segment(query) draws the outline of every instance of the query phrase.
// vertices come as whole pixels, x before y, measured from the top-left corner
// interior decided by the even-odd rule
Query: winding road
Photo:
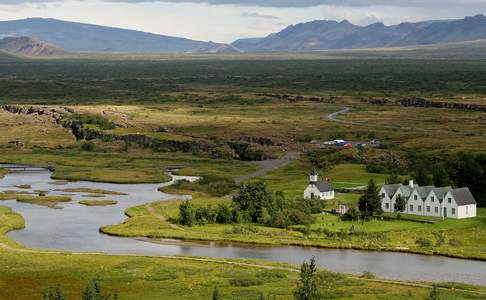
[[[365,123],[366,122],[353,121],[338,119],[338,116],[345,114],[350,112],[351,109],[348,107],[346,107],[335,113],[332,113],[322,118],[326,118],[331,121],[342,124],[349,125],[354,125],[364,127],[380,128],[387,129],[401,130],[408,131],[428,131],[426,130],[417,128],[405,127],[389,125],[381,125]]]

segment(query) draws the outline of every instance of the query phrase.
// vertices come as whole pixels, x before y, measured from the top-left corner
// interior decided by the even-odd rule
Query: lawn
[[[270,172],[263,178],[267,183],[269,187],[272,191],[283,191],[288,197],[302,197],[304,190],[309,183],[309,176],[312,168],[310,163],[302,159],[291,163],[286,166]],[[356,164],[340,164],[335,166],[327,172],[320,172],[320,179],[329,178],[336,189],[345,188],[354,188],[367,185],[370,179],[374,179],[376,184],[383,184],[387,175],[383,174],[373,174],[367,172],[364,165]]]

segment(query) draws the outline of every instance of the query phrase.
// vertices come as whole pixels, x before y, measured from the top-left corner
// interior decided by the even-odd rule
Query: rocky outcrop
[[[47,116],[51,118],[53,123],[57,124],[61,124],[62,118],[65,114],[70,113],[74,113],[74,110],[68,107],[62,106],[52,107],[54,106],[40,106],[18,105],[3,105],[2,108],[4,110],[11,113],[27,115],[32,115]]]
[[[331,103],[335,103],[335,97],[329,97],[311,96],[293,95],[283,94],[261,93],[257,93],[256,96],[261,97],[265,97],[280,100],[292,102],[303,101],[311,101],[316,102]]]
[[[486,112],[486,105],[467,103],[448,102],[444,101],[433,101],[422,98],[416,97],[409,97],[398,100],[402,106],[409,107],[422,107],[443,108],[461,110],[469,110]]]

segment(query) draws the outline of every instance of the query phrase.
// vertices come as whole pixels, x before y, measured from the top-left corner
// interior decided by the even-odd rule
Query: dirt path
[[[157,214],[157,213],[153,207],[152,208],[151,204],[149,204],[145,206],[150,214],[151,215],[163,222],[167,223],[171,228],[180,230],[184,230],[183,228],[179,226],[168,221],[164,216]]]
[[[262,161],[256,163],[260,166],[260,170],[246,175],[240,176],[235,179],[236,184],[240,184],[245,181],[251,179],[263,176],[269,172],[284,166],[297,159],[301,156],[299,152],[289,152],[279,159]]]

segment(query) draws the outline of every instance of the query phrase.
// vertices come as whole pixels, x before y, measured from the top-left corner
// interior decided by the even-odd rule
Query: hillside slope
[[[72,52],[140,52],[144,53],[155,52],[184,52],[206,46],[208,43],[204,42],[143,32],[139,31],[123,29],[87,24],[63,21],[54,19],[32,18],[12,21],[4,21],[0,22],[0,36],[29,36],[57,46]]]
[[[47,56],[55,56],[67,54],[65,51],[57,47],[41,41],[28,37],[7,37],[0,40],[0,50],[16,55],[36,57]]]

